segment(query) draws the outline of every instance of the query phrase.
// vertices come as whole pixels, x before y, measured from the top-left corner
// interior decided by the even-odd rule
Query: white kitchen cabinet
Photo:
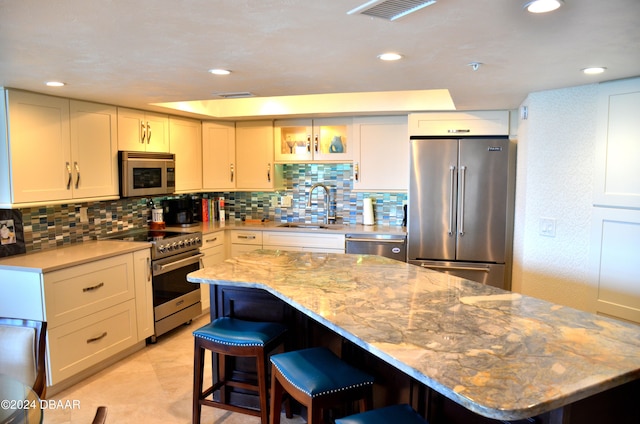
[[[638,277],[640,273],[640,261],[638,261],[638,252],[640,252],[640,210],[613,208],[594,207],[592,217],[593,226],[591,247],[593,268],[592,273],[597,292],[595,308],[597,313],[627,320],[640,324],[640,281]]]
[[[313,161],[336,162],[351,161],[353,156],[352,147],[352,118],[323,118],[319,119],[312,119],[279,120],[274,122],[274,150],[276,162],[291,162],[296,163]]]
[[[6,112],[7,131],[2,131],[3,147],[0,154],[3,155],[3,167],[6,171],[1,174],[2,182],[2,203],[7,204],[46,201],[71,198],[70,190],[72,181],[69,120],[69,100],[60,98],[19,91],[5,91],[7,108]]]
[[[170,152],[175,154],[176,168],[176,182],[175,193],[188,193],[201,190],[203,186],[202,159],[202,126],[200,121],[190,119],[174,117],[169,117],[169,134]]]
[[[598,89],[598,116],[596,142],[596,168],[594,198],[594,204],[630,208],[640,208],[640,143],[638,137],[637,122],[640,115],[640,78],[601,83]]]
[[[160,152],[168,153],[170,149],[169,126],[169,120],[168,115],[119,107],[117,108],[118,122],[118,149],[125,151],[137,151]]]
[[[202,122],[202,150],[203,190],[216,191],[234,190],[236,186],[235,164],[236,162],[236,140],[235,123]]]
[[[150,274],[150,250],[146,248],[131,252],[50,271],[43,271],[38,268],[38,260],[33,258],[36,268],[1,269],[0,295],[3,313],[17,318],[47,320],[47,381],[49,386],[69,383],[89,369],[138,346],[143,347],[145,338],[153,333],[153,307]],[[68,253],[59,257],[69,258],[75,254]],[[47,252],[39,252],[34,255],[51,255]]]
[[[8,206],[18,204],[23,206],[73,200],[101,200],[118,198],[117,152],[115,143],[116,127],[115,109],[107,106],[8,89],[5,93],[7,109],[3,110],[2,122],[0,160],[4,169],[9,171],[0,174],[0,203]]]
[[[154,335],[155,331],[152,278],[151,263],[151,252],[147,249],[133,252],[135,288],[136,319],[138,340],[142,340]]]
[[[363,117],[354,119],[354,134],[353,187],[354,191],[408,191],[409,167],[409,138],[407,128],[407,115],[403,116]]]
[[[409,114],[408,120],[409,132],[409,136],[492,136],[509,135],[509,124],[510,120],[509,111],[471,111],[469,112],[441,112]]]
[[[262,241],[264,249],[299,251],[334,253],[345,253],[345,235],[342,233],[322,233],[304,232],[264,231]]]
[[[273,130],[272,121],[243,121],[236,124],[236,190],[255,190],[272,191],[278,189],[282,183],[282,167],[276,167],[274,163]]]
[[[203,268],[209,267],[220,263],[225,260],[225,234],[223,230],[212,233],[203,234],[202,238],[203,244],[199,251],[204,255],[201,260]],[[209,295],[210,291],[210,284],[201,284],[201,301],[203,310],[210,308],[210,299]]]
[[[246,252],[247,252],[262,248],[262,238],[263,234],[261,230],[232,230],[230,233],[230,257],[234,257]]]
[[[117,107],[80,101],[70,100],[70,127],[72,168],[73,178],[71,190],[73,198],[89,198],[119,195],[118,153],[117,146]]]

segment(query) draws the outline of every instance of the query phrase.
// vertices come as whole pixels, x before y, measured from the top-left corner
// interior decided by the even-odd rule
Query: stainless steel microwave
[[[125,151],[119,151],[120,197],[130,197],[164,195],[174,194],[175,189],[175,155],[168,153],[136,152]]]

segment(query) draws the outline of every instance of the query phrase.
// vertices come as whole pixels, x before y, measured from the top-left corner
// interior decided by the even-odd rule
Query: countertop
[[[495,419],[510,420],[535,416],[617,386],[640,378],[640,326],[618,321],[377,256],[258,250],[188,274],[188,280],[195,283],[231,285],[264,289],[346,338],[426,385],[476,413]]]
[[[144,242],[136,242],[113,240],[106,240],[102,241],[88,241],[63,247],[2,258],[0,260],[0,270],[16,270],[41,273],[46,273],[69,267],[136,251],[149,248],[152,244]]]

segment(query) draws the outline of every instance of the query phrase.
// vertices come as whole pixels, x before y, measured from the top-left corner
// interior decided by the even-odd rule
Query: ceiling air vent
[[[366,3],[351,10],[346,14],[361,14],[385,19],[393,21],[437,2],[434,0],[373,0]]]
[[[221,92],[219,93],[213,93],[214,96],[221,97],[226,99],[241,98],[254,97],[254,94],[250,92]]]

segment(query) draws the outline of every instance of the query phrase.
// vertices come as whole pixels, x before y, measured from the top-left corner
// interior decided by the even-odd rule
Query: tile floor
[[[191,325],[181,327],[159,338],[156,344],[150,345],[108,368],[70,388],[47,398],[60,404],[79,405],[79,408],[65,408],[45,410],[43,424],[91,424],[97,406],[104,405],[108,407],[107,422],[116,424],[139,423],[182,424],[191,423],[191,412],[193,373],[193,344],[192,331],[209,322],[208,315],[195,319]],[[203,407],[202,423],[229,424],[260,424],[260,418],[213,408]],[[289,421],[283,415],[282,424],[298,424],[306,422],[296,415]]]

